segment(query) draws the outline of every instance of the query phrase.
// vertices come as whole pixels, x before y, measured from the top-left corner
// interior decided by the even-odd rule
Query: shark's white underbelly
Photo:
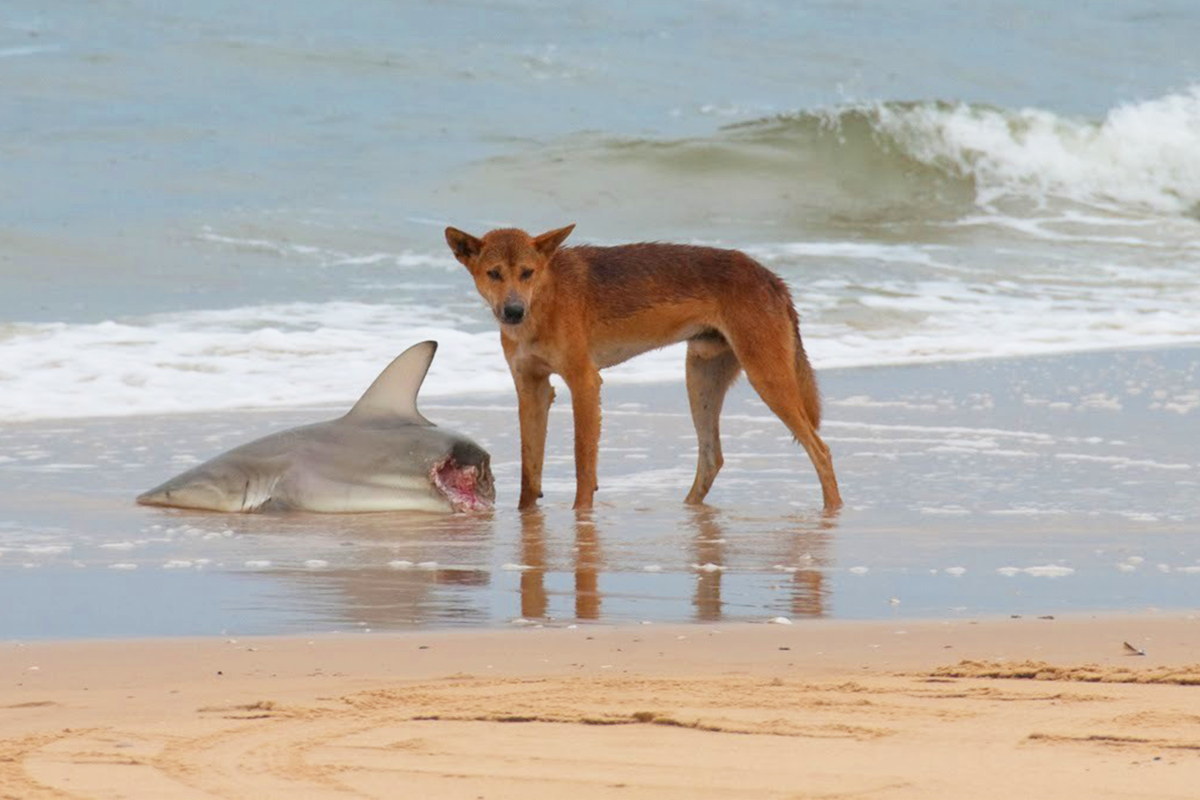
[[[366,480],[345,481],[311,473],[289,476],[277,489],[274,500],[281,507],[324,513],[347,513],[381,511],[424,511],[445,513],[449,507],[447,501],[434,494],[429,479],[423,476],[378,475]]]

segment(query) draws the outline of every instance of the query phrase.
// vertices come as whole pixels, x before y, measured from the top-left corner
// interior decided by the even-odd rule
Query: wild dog
[[[519,229],[496,229],[479,238],[449,226],[444,233],[454,255],[470,272],[478,289],[500,324],[501,342],[518,394],[522,468],[519,508],[532,507],[540,497],[549,408],[555,396],[548,376],[560,374],[571,392],[575,435],[576,509],[591,508],[597,485],[597,455],[600,433],[600,370],[672,343],[687,341],[686,380],[691,411],[699,445],[696,476],[685,503],[701,504],[723,463],[719,434],[719,417],[726,392],[742,370],[766,405],[781,419],[808,454],[820,480],[826,512],[842,506],[829,449],[817,433],[822,413],[817,383],[800,338],[798,317],[786,285],[779,277],[739,250],[661,243],[559,248],[575,226],[569,225],[534,237]]]

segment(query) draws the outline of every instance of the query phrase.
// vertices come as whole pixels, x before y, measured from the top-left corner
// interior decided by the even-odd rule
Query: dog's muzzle
[[[515,325],[523,321],[525,314],[525,307],[521,302],[506,301],[498,315],[499,318],[502,323]]]

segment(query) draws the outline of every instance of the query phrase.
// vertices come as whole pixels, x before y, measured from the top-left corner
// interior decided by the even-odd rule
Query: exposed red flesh
[[[432,468],[430,479],[451,505],[455,511],[475,511],[491,509],[493,505],[492,500],[479,493],[479,469],[475,466],[460,466],[452,458],[448,458]]]

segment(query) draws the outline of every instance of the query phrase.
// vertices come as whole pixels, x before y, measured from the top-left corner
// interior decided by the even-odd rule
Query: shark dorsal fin
[[[385,419],[402,419],[417,424],[434,425],[419,413],[417,406],[417,396],[437,349],[437,342],[425,341],[410,347],[394,359],[375,380],[344,418],[349,421],[360,422]]]

